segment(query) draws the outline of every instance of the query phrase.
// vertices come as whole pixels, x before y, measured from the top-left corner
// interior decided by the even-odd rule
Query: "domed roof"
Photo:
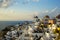
[[[34,18],[38,18],[38,16],[34,16]]]
[[[45,17],[46,18],[50,18],[47,14]]]
[[[59,19],[60,19],[60,14],[55,17]]]

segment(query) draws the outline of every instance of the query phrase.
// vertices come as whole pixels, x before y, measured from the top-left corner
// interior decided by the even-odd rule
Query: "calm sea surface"
[[[19,23],[22,23],[24,21],[0,21],[0,30],[1,30],[10,25],[15,25]]]
[[[0,30],[1,30],[10,25],[15,25],[19,23],[22,24],[20,23],[24,23],[24,21],[0,21]],[[31,23],[33,21],[27,21]]]

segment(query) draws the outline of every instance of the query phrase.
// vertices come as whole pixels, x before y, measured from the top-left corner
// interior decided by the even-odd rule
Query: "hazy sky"
[[[44,17],[42,16],[47,15],[52,16],[60,14],[60,0],[0,0],[0,20],[6,21],[4,20],[8,21],[6,20],[10,21],[8,20],[32,20],[34,15],[38,15],[40,17]]]

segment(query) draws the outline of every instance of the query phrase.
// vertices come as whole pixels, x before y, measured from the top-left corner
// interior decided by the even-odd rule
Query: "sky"
[[[33,20],[33,16],[37,16],[36,15],[40,18],[44,17],[45,15],[49,15],[50,17],[54,17],[59,14],[60,14],[60,0],[0,0],[0,21],[16,21],[20,20],[18,21],[23,20]]]

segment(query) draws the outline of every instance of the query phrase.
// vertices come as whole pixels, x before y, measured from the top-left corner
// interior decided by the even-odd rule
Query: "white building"
[[[56,22],[59,26],[60,24],[60,14],[57,16],[56,17],[57,22]]]

